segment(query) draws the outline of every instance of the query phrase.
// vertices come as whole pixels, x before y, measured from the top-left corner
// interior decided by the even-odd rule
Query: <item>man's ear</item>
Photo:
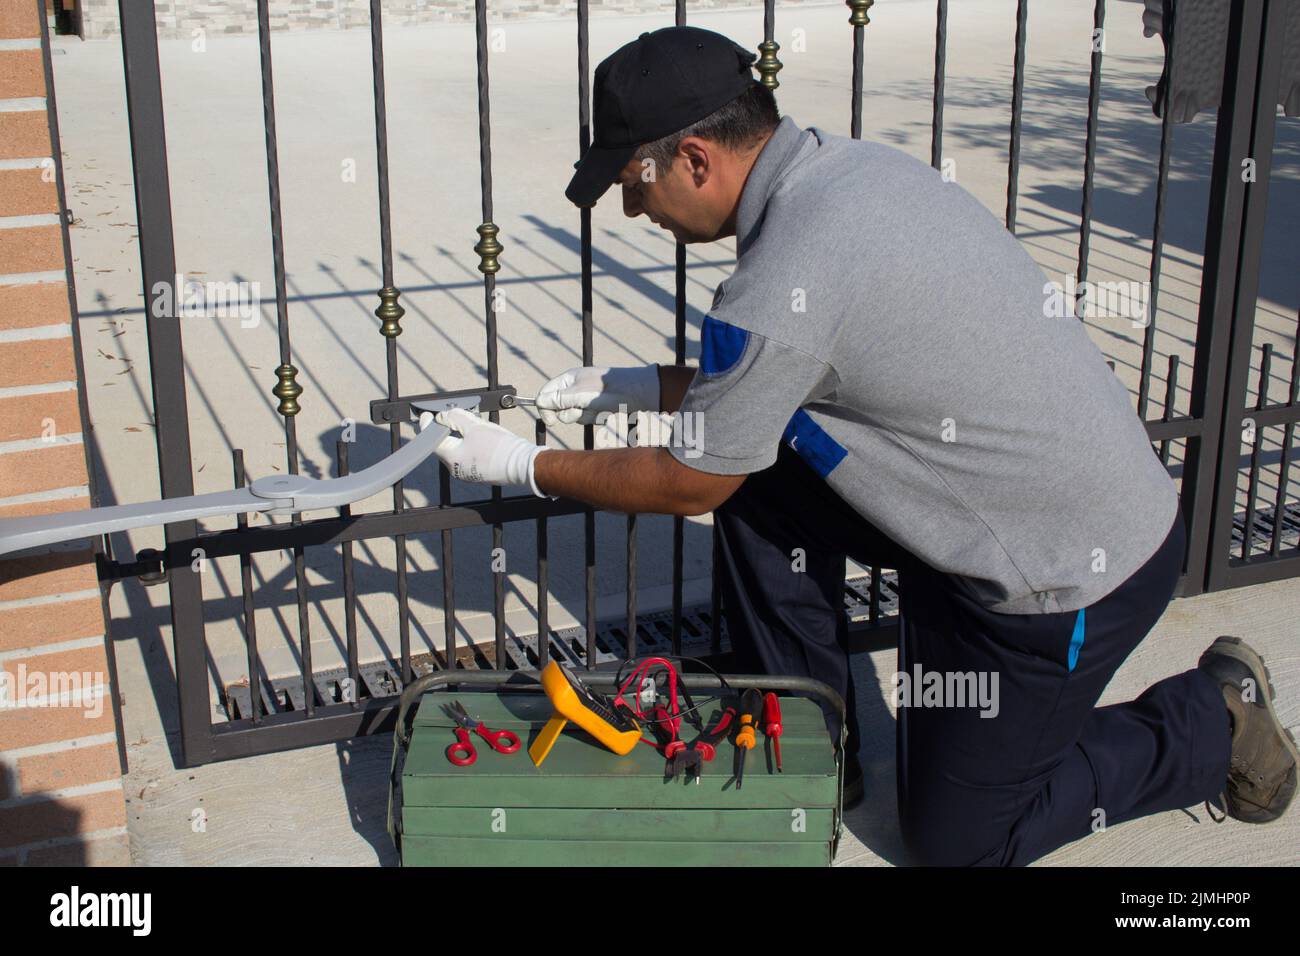
[[[678,153],[685,158],[693,180],[697,188],[707,183],[713,171],[712,166],[714,158],[713,151],[714,145],[699,137],[687,137],[681,141],[678,147]]]

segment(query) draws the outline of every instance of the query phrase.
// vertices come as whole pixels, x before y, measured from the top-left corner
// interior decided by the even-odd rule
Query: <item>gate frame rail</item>
[[[1244,424],[1248,419],[1254,424],[1252,448],[1256,455],[1266,426],[1289,426],[1283,444],[1276,523],[1282,521],[1286,499],[1286,480],[1293,429],[1300,416],[1294,393],[1295,368],[1289,403],[1266,405],[1262,398],[1252,411],[1247,406],[1277,115],[1277,100],[1286,30],[1287,3],[1282,0],[1240,0],[1232,3],[1223,99],[1231,107],[1220,110],[1214,161],[1212,207],[1216,198],[1231,205],[1217,251],[1226,258],[1213,269],[1213,299],[1202,296],[1199,328],[1227,340],[1227,348],[1213,351],[1215,399],[1222,404],[1209,406],[1216,428],[1207,431],[1206,440],[1215,456],[1199,463],[1198,479],[1213,484],[1212,507],[1191,516],[1198,542],[1208,536],[1208,544],[1195,549],[1189,534],[1189,552],[1204,561],[1203,590],[1209,592],[1300,576],[1300,554],[1249,555],[1253,529],[1255,488],[1249,490],[1242,556],[1233,557],[1232,543]],[[1241,171],[1246,160],[1254,160],[1254,180],[1248,183]],[[1261,385],[1266,390],[1269,368],[1266,354]],[[1224,125],[1230,125],[1230,136],[1224,137]],[[1300,358],[1300,340],[1293,358]],[[1210,262],[1207,246],[1205,275]]]

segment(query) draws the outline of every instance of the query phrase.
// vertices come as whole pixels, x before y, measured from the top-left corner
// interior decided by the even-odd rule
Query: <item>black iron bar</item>
[[[1015,235],[1017,220],[1019,176],[1027,33],[1027,17],[1029,0],[1018,0],[1014,50],[1013,82],[1008,169],[1008,182],[1006,212],[1006,228]]]
[[[202,546],[209,558],[239,554],[242,548],[254,553],[283,550],[297,546],[332,546],[347,540],[360,541],[406,533],[414,535],[462,528],[487,526],[498,521],[505,523],[535,519],[543,514],[551,518],[578,513],[585,507],[582,503],[568,500],[548,501],[529,495],[505,497],[500,502],[484,499],[448,507],[408,508],[404,513],[378,512],[355,515],[347,522],[337,517],[318,518],[295,525],[281,524],[249,527],[242,535],[234,529],[205,531],[180,543],[187,548]]]
[[[549,659],[549,597],[548,576],[549,564],[548,519],[544,514],[536,522],[537,574],[537,647],[538,669],[545,667]],[[535,426],[535,440],[538,445],[545,446],[547,436],[545,422],[539,418]]]
[[[758,47],[758,59],[755,65],[760,75],[759,82],[768,89],[774,91],[781,86],[777,77],[783,65],[777,57],[780,47],[775,38],[775,0],[764,0],[763,40]]]
[[[670,638],[673,654],[678,655],[681,651],[681,620],[683,608],[684,568],[684,517],[674,516],[672,522],[673,533],[672,546],[672,612],[670,628]],[[676,247],[675,332],[675,365],[679,367],[686,365],[686,250],[684,244],[678,243]]]
[[[1241,582],[1240,586],[1268,583],[1290,579],[1300,576],[1300,556],[1293,550],[1289,555],[1277,558],[1257,557],[1248,563],[1232,556],[1227,566]]]
[[[1287,4],[1245,1],[1242,5],[1246,11],[1258,11],[1258,23],[1249,27],[1243,45],[1253,36],[1259,50],[1258,69],[1246,78],[1248,145],[1234,159],[1229,176],[1241,182],[1244,158],[1253,158],[1254,179],[1244,191],[1239,255],[1234,272],[1236,288],[1231,300],[1231,328],[1226,366],[1225,401],[1222,407],[1222,428],[1216,453],[1217,468],[1206,581],[1207,588],[1214,590],[1258,581],[1252,562],[1233,567],[1231,541],[1235,521],[1241,430],[1246,416],[1258,298],[1273,157],[1277,107],[1276,92],[1281,78]],[[1260,415],[1254,415],[1257,434],[1264,426]],[[1229,85],[1225,80],[1224,99],[1229,98]],[[1238,4],[1234,4],[1230,20],[1235,19]]]
[[[480,270],[484,275],[484,299],[488,388],[495,389],[499,383],[497,311],[495,280],[501,247],[496,238],[498,229],[493,220],[493,200],[488,41],[486,0],[475,0],[475,19],[482,223],[479,227],[480,241],[475,248],[480,254]],[[500,667],[506,659],[505,639],[504,590],[506,570],[502,523],[498,521],[492,524],[492,543],[493,607],[496,667]],[[492,486],[491,495],[494,504],[502,500],[502,492],[500,486]],[[488,419],[494,423],[499,423],[499,411],[491,411]]]
[[[1169,422],[1174,418],[1178,375],[1180,364],[1179,355],[1171,354],[1168,361],[1168,369],[1166,379],[1166,388],[1162,422]],[[1160,458],[1163,464],[1168,466],[1172,439],[1165,438],[1160,440]]]
[[[681,639],[683,604],[684,570],[684,517],[675,515],[672,519],[672,606],[670,626],[670,641],[673,655],[681,654]],[[678,241],[675,245],[675,287],[674,364],[679,367],[686,365],[686,285],[686,245]],[[686,22],[686,0],[677,0],[675,7],[675,24],[682,27]],[[771,39],[767,29],[771,25],[768,18],[765,32],[766,39]],[[767,9],[771,8],[772,0],[768,0]]]
[[[1295,436],[1296,422],[1294,419],[1285,422],[1280,460],[1274,522],[1270,551],[1271,556],[1277,557],[1280,553],[1282,528],[1287,510],[1287,492],[1289,481],[1289,471],[1293,454],[1292,448]],[[1288,404],[1294,408],[1300,401],[1300,313],[1298,313],[1296,334],[1294,338],[1295,344],[1291,360],[1291,376],[1288,391]]]
[[[315,695],[308,610],[305,595],[306,584],[305,579],[305,551],[301,548],[296,548],[293,553],[298,613],[298,624],[301,646],[301,667],[304,690],[304,707],[309,717],[315,705]]]
[[[177,275],[154,4],[119,0],[119,11],[143,293],[150,309],[146,325],[160,490],[164,498],[192,495],[194,491],[187,405],[185,368],[180,321],[175,308],[181,290],[173,289],[170,308],[156,298],[158,289],[171,289]],[[213,760],[212,717],[201,581],[191,562],[190,551],[197,524],[191,521],[169,525],[164,529],[182,752],[186,766]]]
[[[1240,270],[1245,185],[1240,174],[1242,158],[1251,155],[1252,109],[1258,71],[1263,6],[1261,0],[1248,0],[1230,5],[1223,91],[1217,116],[1194,357],[1189,398],[1189,417],[1203,424],[1199,439],[1186,443],[1180,500],[1187,531],[1187,563],[1184,595],[1203,593],[1209,585],[1221,555],[1230,556],[1216,529],[1215,500],[1218,449],[1229,425],[1224,423],[1236,280]],[[1233,429],[1232,439],[1239,438],[1239,431]]]
[[[457,629],[455,608],[453,534],[448,527],[440,532],[443,593],[444,627],[444,644],[446,667],[450,669],[456,667],[456,651]],[[440,494],[439,499],[441,509],[452,509],[449,469],[441,466],[439,477]]]
[[[869,22],[867,11],[875,0],[845,0],[852,11],[849,21],[853,28],[852,77],[851,89],[852,97],[850,130],[852,138],[860,140],[862,131],[862,108],[865,40],[864,29]]]
[[[591,366],[594,361],[592,269],[592,239],[591,208],[581,208],[580,213],[580,241],[582,360],[583,366]],[[594,670],[596,658],[596,523],[594,510],[587,506],[583,511],[584,540],[585,638],[587,667]],[[591,113],[588,16],[589,0],[577,0],[578,83],[579,105],[579,156],[585,152],[591,140]],[[594,449],[594,430],[587,424],[584,428],[584,450]]]
[[[391,226],[391,207],[386,115],[386,93],[383,49],[382,0],[370,0],[371,53],[380,231],[382,284],[380,313],[386,317],[381,330],[385,339],[386,381],[389,401],[395,401],[400,393],[396,339],[401,332],[400,320],[405,311],[398,305],[393,266]],[[414,676],[411,666],[407,537],[398,534],[394,539],[397,589],[400,666],[402,683],[408,683]],[[400,513],[405,509],[404,483],[398,480],[391,489],[394,511]],[[400,425],[395,422],[389,425],[390,451],[396,452],[401,446]]]
[[[344,598],[346,646],[348,678],[350,682],[351,696],[350,701],[345,694],[345,701],[357,707],[360,696],[360,683],[357,641],[357,609],[354,570],[353,542],[345,541],[341,546]],[[337,472],[340,477],[348,475],[350,470],[348,441],[337,441],[336,446]],[[340,507],[340,519],[351,519],[352,513],[350,505]]]
[[[250,697],[251,720],[255,723],[261,721],[263,705],[260,692],[260,662],[258,653],[255,611],[251,573],[251,555],[242,552],[239,556],[241,581],[241,592],[247,656],[248,682]],[[233,449],[234,486],[238,489],[246,486],[246,474],[242,449]],[[248,528],[248,515],[240,514],[236,520],[238,529]]]
[[[1145,427],[1151,440],[1156,441],[1162,441],[1168,439],[1176,440],[1203,439],[1207,431],[1206,421],[1186,416],[1172,418],[1168,421],[1146,422]]]
[[[1240,413],[1243,415],[1247,414],[1262,427],[1282,426],[1290,422],[1295,423],[1300,416],[1300,405],[1281,403],[1273,403],[1261,408]]]
[[[1242,560],[1248,560],[1251,556],[1256,516],[1256,509],[1260,472],[1260,460],[1264,439],[1264,428],[1256,423],[1251,428],[1251,447],[1245,511],[1240,556]],[[1263,346],[1256,405],[1257,410],[1262,409],[1267,403],[1267,396],[1271,371],[1273,347],[1270,342]],[[1281,515],[1275,513],[1275,521],[1280,521]]]
[[[1166,4],[1164,29],[1165,55],[1164,73],[1167,79],[1163,92],[1160,147],[1149,277],[1146,323],[1141,364],[1137,406],[1139,418],[1146,418],[1150,387],[1150,378],[1155,351],[1155,340],[1165,227],[1167,191],[1171,160],[1173,127],[1172,91],[1174,87],[1173,30],[1175,4]]]
[[[1104,41],[1105,0],[1095,0],[1086,134],[1084,175],[1082,193],[1080,239],[1076,271],[1078,291],[1075,307],[1077,316],[1082,319],[1086,311],[1078,307],[1086,295],[1085,288],[1087,278],[1090,243],[1095,172],[1098,122]]]
[[[411,668],[409,590],[407,571],[407,538],[405,534],[397,534],[394,539],[396,568],[400,659],[402,682],[410,681],[414,675]],[[395,340],[389,337],[386,341],[386,351],[391,358],[388,365],[388,385],[391,396],[395,396],[398,390]],[[394,512],[400,514],[406,509],[403,482],[397,481],[392,488]],[[390,450],[395,451],[400,447],[399,426],[393,423],[390,427]]]
[[[370,0],[371,51],[378,182],[378,198],[380,229],[382,280],[384,286],[392,286],[394,282],[391,229],[391,212],[386,115],[386,93],[383,44],[382,0]]]
[[[268,184],[280,367],[276,374],[291,368],[292,354],[288,319],[277,138],[268,0],[258,0],[257,7],[265,144]],[[293,368],[293,374],[286,374],[281,384],[285,386],[280,408],[286,436],[286,464],[290,474],[298,474],[296,430],[297,397],[301,392],[294,381],[297,370]]]
[[[297,369],[293,366],[287,301],[275,107],[268,0],[258,0],[257,8],[262,94],[279,351],[278,384],[272,392],[280,398],[279,411],[283,418],[286,443],[286,465],[289,475],[299,473],[296,418],[299,408],[297,400],[303,389],[296,382]],[[295,547],[292,556],[294,571],[304,708],[310,717],[316,705],[313,673],[310,622],[306,593],[305,554],[301,547]],[[291,524],[301,524],[301,515],[294,514]]]
[[[879,567],[872,566],[869,582],[869,622],[872,626],[878,623],[880,616],[880,604],[883,573]]]
[[[942,143],[944,123],[944,99],[946,72],[946,45],[948,0],[938,0],[936,15],[936,36],[932,118],[931,164],[936,170],[940,168],[942,161]]]

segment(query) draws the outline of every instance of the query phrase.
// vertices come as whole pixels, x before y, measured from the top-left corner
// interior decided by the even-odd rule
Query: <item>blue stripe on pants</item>
[[[1076,666],[1079,653],[1083,645],[1085,636],[1085,607],[1078,610],[1075,624],[1068,651],[1068,671],[1073,672]]]

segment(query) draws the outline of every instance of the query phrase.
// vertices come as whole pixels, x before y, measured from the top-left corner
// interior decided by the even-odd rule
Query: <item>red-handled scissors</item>
[[[480,721],[470,716],[458,700],[444,706],[444,710],[459,726],[454,729],[458,742],[447,746],[446,753],[449,760],[455,766],[470,766],[477,760],[477,753],[470,738],[469,731],[475,732],[485,739],[493,750],[505,754],[510,754],[519,750],[521,746],[520,739],[511,731],[495,731],[488,728]]]

